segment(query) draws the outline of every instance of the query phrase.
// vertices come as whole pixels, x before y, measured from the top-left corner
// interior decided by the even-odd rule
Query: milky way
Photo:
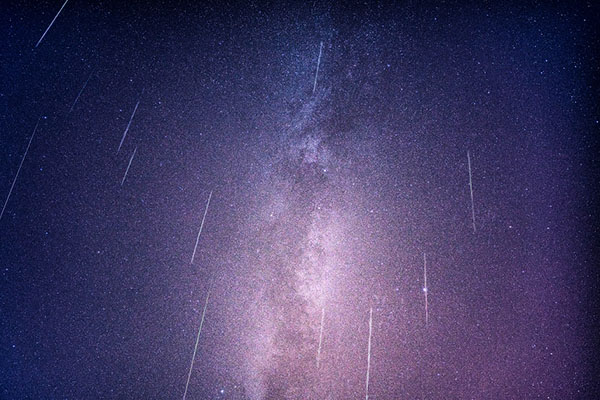
[[[597,101],[593,87],[599,75],[591,49],[598,46],[599,9],[591,4],[513,5],[390,3],[227,4],[110,2],[92,5],[72,1],[57,14],[60,2],[10,4],[2,14],[0,106],[0,190],[6,202],[0,225],[0,399],[150,399],[183,398],[251,400],[363,399],[431,399],[597,399],[595,337],[598,325],[598,259],[594,250],[598,129]]]

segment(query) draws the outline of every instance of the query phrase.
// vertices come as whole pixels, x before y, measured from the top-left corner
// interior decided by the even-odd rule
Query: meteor
[[[324,326],[325,308],[322,309],[321,324],[319,339],[319,342],[317,356],[317,368],[319,368],[320,362],[320,357],[322,344],[323,330]]]
[[[428,297],[427,278],[426,259],[426,255],[424,252],[424,285],[423,289],[425,301],[425,312],[426,326],[428,323]]]
[[[9,192],[2,209],[0,213],[0,220],[2,217],[4,212],[16,182],[18,177],[24,161],[36,132],[39,125],[40,119],[41,121],[41,115],[37,122],[25,152],[21,161],[14,179],[9,191]]]
[[[129,161],[129,163],[126,170],[124,175],[122,179],[121,186],[122,186],[125,180],[129,170],[132,163],[132,161],[135,155],[137,150],[137,145]]]
[[[183,398],[183,400],[187,399],[186,398],[187,393],[190,380],[193,368],[195,358],[197,351],[197,349],[202,328],[209,299],[210,293],[210,288],[209,290],[206,299],[201,319],[201,321],[198,332],[196,340],[192,359],[189,372],[188,375],[184,393]]]
[[[121,148],[129,129],[136,112],[137,109],[139,105],[140,101],[138,99],[138,101],[135,106],[135,107],[131,116],[128,124],[125,130],[122,138],[118,148],[117,153],[119,152]]]
[[[372,308],[370,308],[369,325],[369,329],[368,350],[368,354],[366,380],[366,395],[365,400],[368,400],[369,396],[369,383],[370,369],[371,351],[371,347],[372,325]]]
[[[472,209],[472,217],[473,229],[474,233],[476,232],[475,219],[474,202],[473,197],[472,176],[471,163],[470,154],[468,150],[467,152],[468,161],[469,181],[470,193]]]
[[[37,48],[38,46],[44,38],[47,33],[67,3],[69,1],[67,0],[65,2],[53,19],[50,24],[45,31],[37,43],[35,47]]]
[[[316,89],[318,73],[319,71],[320,61],[322,53],[323,42],[321,42],[320,45],[320,49],[318,59],[317,67],[314,82],[313,91],[313,95]]]
[[[200,237],[203,227],[207,213],[210,202],[212,195],[212,191],[211,191],[207,202],[205,210],[200,227],[194,249],[191,260],[191,264],[193,264],[196,252]]]
[[[79,92],[72,105],[69,111],[69,113],[71,113],[73,109],[81,95],[88,83],[92,76],[95,71],[95,68],[90,74],[88,78],[85,82],[83,86]]]

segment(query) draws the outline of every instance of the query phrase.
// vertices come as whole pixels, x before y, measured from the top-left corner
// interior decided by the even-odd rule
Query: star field
[[[185,398],[191,399],[278,400],[366,398],[370,309],[372,325],[368,399],[597,399],[598,259],[595,249],[598,161],[597,61],[599,8],[591,2],[518,3],[324,2],[103,2],[91,4],[70,0],[57,16],[63,1],[19,2],[2,6],[0,48],[0,201],[7,203],[0,221],[0,399],[157,399],[182,398],[207,295],[208,303]],[[469,184],[470,158],[473,204]]]

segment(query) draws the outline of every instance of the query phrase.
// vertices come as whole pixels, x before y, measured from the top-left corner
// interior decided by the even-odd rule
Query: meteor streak
[[[323,308],[322,311],[321,321],[321,325],[319,339],[319,343],[317,355],[317,368],[319,368],[320,362],[320,357],[322,344],[322,340],[323,334],[324,324],[325,308]]]
[[[369,325],[369,329],[368,350],[368,361],[367,365],[366,382],[366,395],[365,400],[368,400],[369,396],[369,381],[370,369],[371,351],[371,347],[372,325],[372,308],[370,308]]]
[[[118,148],[117,153],[119,152],[122,145],[124,141],[129,129],[135,114],[140,102],[139,99],[138,101],[131,116],[128,124],[125,130],[122,138]]]
[[[321,42],[320,45],[320,49],[318,59],[317,67],[314,82],[313,91],[313,95],[316,89],[318,73],[319,71],[320,61],[322,53],[323,42]]]
[[[426,259],[426,255],[424,252],[424,285],[423,289],[425,300],[425,310],[426,326],[428,323],[428,297],[427,278]]]
[[[183,398],[183,400],[187,399],[186,398],[187,393],[190,380],[193,368],[195,358],[197,351],[197,349],[202,328],[209,299],[210,293],[210,288],[209,290],[206,299],[201,319],[201,321],[198,332],[196,340],[192,359],[189,372],[188,375],[184,393]]]
[[[88,83],[92,76],[95,71],[95,68],[90,74],[88,78],[85,82],[83,86],[79,92],[72,105],[69,111],[69,113],[72,112],[73,109],[81,95]]]
[[[194,249],[191,260],[191,264],[193,264],[196,252],[200,237],[203,227],[207,213],[210,202],[212,195],[212,191],[211,191],[207,202],[205,210],[200,227]]]
[[[9,191],[9,192],[2,209],[0,213],[0,220],[2,217],[4,212],[18,177],[24,161],[30,147],[31,143],[39,125],[39,124],[41,117],[41,115],[37,122],[25,152],[21,161],[14,179]]]
[[[38,46],[44,38],[47,33],[67,3],[69,1],[67,0],[65,2],[53,19],[50,24],[45,31],[37,43],[35,47],[37,48]]]
[[[470,154],[468,150],[467,152],[468,161],[469,181],[470,193],[472,208],[472,217],[473,229],[474,233],[476,232],[475,219],[474,202],[473,197],[472,176],[471,163]]]
[[[135,155],[137,150],[137,145],[129,161],[129,163],[125,172],[124,176],[122,180],[121,185],[122,186],[125,180],[131,165],[133,159]]]

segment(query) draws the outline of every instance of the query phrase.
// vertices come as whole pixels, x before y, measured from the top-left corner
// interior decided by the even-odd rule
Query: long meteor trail
[[[35,47],[37,48],[38,46],[44,38],[47,33],[54,23],[58,16],[61,12],[65,6],[67,4],[68,0],[66,0],[63,5],[53,19],[50,24],[45,31],[37,43]]]
[[[325,309],[324,307],[322,310],[321,323],[319,339],[319,342],[317,356],[317,368],[319,368],[320,364],[320,359],[322,343],[324,325]]]
[[[468,161],[469,181],[470,193],[472,209],[472,217],[473,229],[474,233],[476,232],[475,219],[474,202],[473,197],[472,176],[471,163],[470,154],[468,150],[467,152]]]
[[[138,100],[131,116],[127,126],[125,130],[122,138],[118,148],[117,153],[119,152],[125,139],[131,124],[136,112],[140,102],[140,100]]]
[[[427,272],[426,255],[424,252],[423,256],[424,260],[424,285],[423,289],[425,301],[425,314],[426,326],[428,323],[428,298],[427,277]]]
[[[189,372],[188,375],[184,393],[183,398],[183,400],[187,399],[186,398],[187,393],[190,380],[192,372],[198,345],[201,332],[209,299],[210,293],[210,288],[209,290],[206,299],[201,319],[201,321],[198,332],[196,340],[192,359]]]
[[[200,237],[203,227],[207,213],[210,202],[212,195],[212,191],[211,191],[206,205],[205,210],[199,230],[193,253],[191,259],[191,264],[193,264],[196,252]]]
[[[126,178],[131,165],[134,157],[136,153],[137,149],[137,145],[129,161],[129,163],[126,170],[124,175],[122,179],[121,186],[122,186]]]
[[[314,82],[313,91],[313,95],[316,89],[318,73],[319,71],[320,61],[322,53],[323,42],[321,42],[320,45],[320,49],[318,59],[317,67]]]
[[[2,209],[0,213],[0,220],[2,217],[4,212],[11,195],[16,182],[25,159],[29,149],[32,141],[38,128],[41,117],[40,117],[37,122],[25,152],[23,156],[11,186],[7,197],[5,201]]]
[[[88,83],[95,71],[95,68],[90,74],[83,86],[79,92],[72,105],[69,111],[69,113],[71,113],[73,109],[81,95]]]
[[[371,348],[372,326],[372,308],[370,308],[369,325],[369,329],[368,350],[368,358],[366,378],[366,395],[365,400],[368,400],[369,396],[369,384],[370,368],[371,352]]]

